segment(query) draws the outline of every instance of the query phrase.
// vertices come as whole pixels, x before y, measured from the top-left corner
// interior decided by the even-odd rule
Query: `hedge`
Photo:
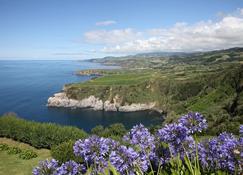
[[[57,145],[61,143],[66,141],[73,140],[81,139],[87,137],[88,134],[84,131],[75,127],[56,125],[58,124],[48,123],[40,123],[21,119],[15,116],[11,116],[7,115],[8,116],[4,116],[0,117],[0,137],[5,137],[9,138],[26,143],[27,143],[36,148],[46,148],[50,149],[52,146]]]
[[[73,160],[77,162],[82,162],[84,161],[80,158],[74,155],[73,148],[75,141],[69,140],[71,141],[64,142],[56,146],[53,146],[51,149],[51,155],[54,159],[58,160],[59,164],[64,163],[70,160]]]

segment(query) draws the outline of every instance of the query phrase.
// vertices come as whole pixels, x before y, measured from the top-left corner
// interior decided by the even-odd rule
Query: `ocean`
[[[156,113],[151,111],[131,112],[128,113],[116,112],[94,111],[90,109],[80,109],[58,108],[50,108],[46,106],[48,97],[62,90],[63,85],[69,83],[88,81],[92,77],[88,76],[78,76],[74,73],[78,70],[81,70],[95,68],[115,68],[113,67],[109,67],[94,63],[81,61],[56,61],[37,60],[39,61],[15,60],[8,61],[0,60],[0,115],[10,112],[16,113],[20,117],[29,120],[41,122],[51,122],[63,125],[67,125],[76,126],[83,129],[88,132],[97,125],[102,125],[107,126],[113,123],[123,123],[128,129],[137,124],[141,123],[147,126],[154,124],[160,124],[162,121],[162,117]]]

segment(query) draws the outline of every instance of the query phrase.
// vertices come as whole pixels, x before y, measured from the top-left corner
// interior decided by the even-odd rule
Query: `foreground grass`
[[[0,143],[4,143],[10,145],[8,146],[13,146],[18,147],[22,149],[30,149],[34,151],[39,155],[37,156],[39,157],[28,160],[24,160],[19,158],[18,155],[10,155],[5,151],[0,151],[0,175],[5,175],[9,174],[14,175],[31,175],[33,167],[37,166],[39,161],[51,158],[50,150],[44,149],[37,149],[27,144],[15,141],[11,139],[4,138],[0,138]]]

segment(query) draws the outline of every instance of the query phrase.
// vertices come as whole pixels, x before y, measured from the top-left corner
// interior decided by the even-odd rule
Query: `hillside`
[[[107,65],[116,65],[121,66],[125,68],[162,68],[166,66],[181,64],[197,65],[201,64],[205,65],[216,64],[226,62],[236,62],[243,61],[243,48],[230,48],[230,49],[205,52],[183,53],[185,52],[161,52],[132,55],[120,57],[107,57],[100,59],[92,59],[88,61],[101,63]]]
[[[197,111],[203,113],[209,121],[209,129],[212,134],[218,133],[223,130],[229,130],[236,133],[238,124],[243,123],[243,67],[242,63],[243,59],[243,48],[234,48],[226,50],[186,54],[180,54],[163,57],[156,56],[148,57],[129,56],[129,58],[122,57],[100,60],[91,60],[105,64],[119,65],[124,69],[114,70],[101,70],[103,76],[85,82],[66,85],[64,88],[68,98],[72,99],[81,100],[92,95],[101,100],[111,102],[118,101],[122,105],[126,105],[155,102],[154,109],[163,111],[166,116],[166,122],[174,121],[178,115],[191,111]],[[96,70],[96,73],[101,71]]]

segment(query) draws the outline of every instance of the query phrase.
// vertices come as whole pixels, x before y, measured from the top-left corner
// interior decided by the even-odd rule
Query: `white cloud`
[[[127,28],[128,29],[110,30],[97,30],[86,32],[84,35],[86,41],[90,43],[99,44],[105,44],[109,45],[120,44],[120,43],[136,39],[138,37],[142,34],[139,32],[134,31],[133,29]]]
[[[100,30],[88,32],[85,35],[86,41],[91,43],[102,44],[105,46],[101,49],[101,52],[108,53],[121,53],[125,54],[132,53],[144,52],[163,51],[200,51],[226,48],[240,46],[238,47],[243,47],[243,9],[238,9],[234,13],[222,16],[220,20],[216,21],[201,21],[193,24],[181,23],[177,23],[173,26],[169,28],[161,28],[151,29],[144,31],[137,31],[133,29],[105,30]]]
[[[243,8],[241,9],[239,9],[240,16],[241,14],[243,17]]]
[[[112,25],[118,23],[116,21],[112,20],[107,20],[105,21],[100,21],[96,23],[96,26],[107,26]]]

